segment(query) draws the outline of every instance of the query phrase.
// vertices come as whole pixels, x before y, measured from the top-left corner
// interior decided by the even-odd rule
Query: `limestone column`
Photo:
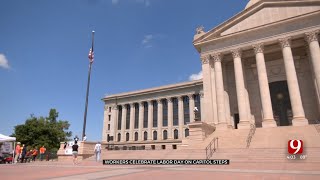
[[[260,44],[253,45],[254,50],[256,58],[257,71],[259,84],[260,93],[260,97],[262,105],[263,115],[262,127],[276,127],[277,125],[274,119],[273,114],[271,99],[269,87],[267,72],[265,63],[264,52],[264,46],[261,42]]]
[[[279,39],[280,43],[282,47],[282,51],[283,55],[286,74],[291,104],[293,113],[293,117],[292,124],[294,126],[300,126],[307,125],[308,121],[305,117],[304,109],[303,109],[301,97],[299,87],[296,71],[293,58],[291,47],[291,40],[290,36],[285,38]]]
[[[117,141],[116,136],[117,132],[116,134],[117,130],[117,125],[118,117],[117,119],[118,115],[118,110],[117,105],[114,105],[112,108],[111,120],[110,125],[111,123],[110,127],[111,125],[110,130],[110,136],[113,136],[113,141]]]
[[[184,114],[183,101],[183,97],[185,96],[181,96],[179,97],[178,98],[178,116],[179,132],[179,138],[180,140],[183,136],[183,132],[184,120]]]
[[[190,122],[194,122],[195,117],[194,114],[194,106],[195,108],[194,95],[192,94],[188,94],[189,102],[189,108]]]
[[[135,114],[135,103],[131,103],[133,104],[130,104],[130,132],[129,139],[130,141],[134,141],[134,130]]]
[[[138,128],[139,126],[138,131],[138,139],[139,141],[143,141],[143,130],[142,132],[143,126],[144,110],[144,102],[139,102],[139,121]]]
[[[203,89],[205,98],[202,100],[204,100],[203,104],[205,105],[203,107],[202,105],[202,110],[206,116],[205,117],[202,117],[202,122],[203,121],[209,124],[213,124],[214,122],[214,111],[212,99],[213,99],[212,90],[211,70],[211,67],[209,61],[210,56],[208,55],[201,57],[202,64],[203,82]]]
[[[152,135],[153,121],[153,102],[154,101],[150,100],[148,102],[148,140],[152,140],[152,137],[153,133]]]
[[[212,55],[212,57],[214,61],[215,76],[216,90],[217,107],[218,113],[218,127],[221,128],[227,128],[227,124],[226,119],[224,97],[224,88],[223,79],[222,68],[221,63],[222,57],[220,53],[216,53]]]
[[[163,116],[163,108],[162,99],[158,99],[157,101],[158,105],[158,117],[157,115],[158,119],[157,117],[158,121],[158,125],[157,123],[158,128],[157,132],[158,136],[157,135],[158,139],[158,140],[162,140],[163,136],[162,135]]]
[[[122,105],[122,111],[121,126],[121,142],[125,142],[126,140],[125,130],[126,128],[126,118],[127,110],[126,105]]]
[[[319,31],[312,31],[314,32],[309,32],[304,35],[306,35],[306,39],[308,43],[308,45],[310,52],[310,58],[311,60],[314,73],[313,72],[316,82],[316,86],[317,94],[320,93],[319,90],[320,92],[320,49],[318,39],[318,35]],[[318,102],[319,104],[319,100],[318,98]]]
[[[248,118],[248,114],[246,102],[246,96],[244,80],[242,64],[241,57],[241,50],[239,49],[235,49],[231,51],[233,52],[232,53],[234,61],[235,78],[237,98],[239,113],[240,123],[239,121],[238,128],[241,129],[249,129],[250,127],[250,121]]]
[[[172,131],[173,127],[173,105],[172,98],[167,98],[168,108],[168,140],[174,139],[173,138],[173,129]]]

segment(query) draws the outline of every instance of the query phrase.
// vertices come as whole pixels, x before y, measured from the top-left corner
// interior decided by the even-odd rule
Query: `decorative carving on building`
[[[201,92],[199,94],[201,98],[204,98],[204,94],[205,93]]]
[[[262,53],[264,52],[264,44],[262,43],[257,43],[259,44],[252,45],[252,46],[254,50],[255,54]]]
[[[220,53],[215,53],[211,55],[211,56],[215,63],[216,62],[221,62],[222,58],[222,54]]]
[[[115,105],[111,108],[114,110],[117,110],[117,107],[119,106]]]
[[[166,98],[168,103],[171,102],[172,103],[173,102],[173,98],[172,97],[168,97]]]
[[[208,64],[210,59],[210,56],[208,55],[204,55],[206,56],[202,56],[200,57],[201,59],[202,64]]]
[[[291,47],[291,37],[287,37],[279,39],[280,44],[282,47],[283,48],[287,47]]]
[[[158,104],[162,104],[162,99],[160,98],[161,99],[156,99],[156,100]]]
[[[106,104],[104,107],[105,112],[106,111],[108,110],[108,106]]]
[[[317,30],[318,31],[314,31],[305,33],[305,38],[308,43],[310,43],[314,41],[317,41],[318,43],[318,35],[319,31]]]
[[[194,94],[188,94],[187,97],[188,95],[189,99],[194,99],[194,95],[193,97]]]
[[[200,26],[196,28],[196,34],[200,34],[205,33],[204,31],[204,27],[202,26]]]
[[[234,59],[237,58],[241,58],[242,54],[242,50],[239,48],[231,50],[232,55]]]

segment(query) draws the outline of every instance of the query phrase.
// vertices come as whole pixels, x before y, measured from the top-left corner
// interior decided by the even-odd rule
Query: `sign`
[[[107,160],[103,160],[103,164],[106,165],[228,165],[230,164],[230,160],[226,159],[105,159]]]
[[[4,153],[12,153],[13,151],[13,143],[11,142],[3,142],[2,146],[1,147],[1,152]]]
[[[303,152],[303,141],[301,140],[289,140],[288,143],[288,153],[293,155],[298,154],[302,154]]]

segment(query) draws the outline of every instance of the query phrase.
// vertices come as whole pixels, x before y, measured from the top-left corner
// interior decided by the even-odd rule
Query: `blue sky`
[[[86,133],[89,140],[101,140],[102,135],[103,115],[104,104],[101,100],[105,95],[137,90],[185,81],[189,81],[192,74],[198,74],[201,70],[200,58],[192,43],[196,27],[203,25],[207,31],[243,10],[248,1],[242,0],[101,0],[1,0],[0,7],[0,133],[10,135],[15,125],[23,124],[30,114],[37,116],[46,116],[51,108],[56,108],[59,113],[59,119],[70,121],[72,134],[81,136],[85,101],[88,65],[88,53],[91,43],[91,31],[95,29],[95,59],[92,70]]]

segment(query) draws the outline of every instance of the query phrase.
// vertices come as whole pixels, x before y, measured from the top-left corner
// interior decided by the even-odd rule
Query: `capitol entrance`
[[[271,95],[272,107],[275,121],[277,122],[277,126],[287,126],[292,125],[292,111],[289,93],[288,88],[287,81],[279,81],[275,82],[269,83],[270,95]]]

